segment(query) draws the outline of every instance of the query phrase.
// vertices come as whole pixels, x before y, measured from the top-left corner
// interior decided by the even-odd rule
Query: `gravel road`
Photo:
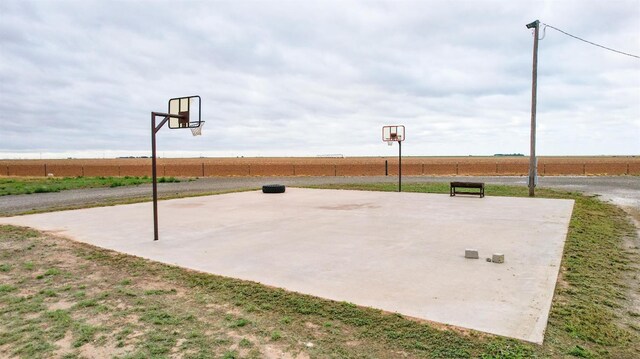
[[[107,204],[131,198],[151,198],[151,184],[128,187],[102,188],[70,190],[52,193],[4,196],[0,197],[0,216],[8,216],[35,210],[52,210],[85,205]],[[343,183],[373,183],[382,182],[397,183],[397,176],[374,176],[370,177],[242,177],[204,178],[176,183],[158,183],[160,198],[179,195],[196,194],[227,190],[259,188],[264,184],[278,183],[290,186]],[[576,191],[599,196],[622,207],[640,221],[640,178],[632,176],[600,177],[591,177],[577,176],[575,177],[540,177],[538,187]],[[490,184],[504,184],[526,186],[527,177],[425,177],[408,177],[403,177],[403,183],[448,182],[456,180],[484,182]]]

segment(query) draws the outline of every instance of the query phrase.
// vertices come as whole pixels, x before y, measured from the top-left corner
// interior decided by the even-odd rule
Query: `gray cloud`
[[[524,25],[536,18],[588,39],[633,53],[640,53],[640,10],[636,1],[538,1],[303,2],[169,2],[161,1],[115,2],[81,1],[40,2],[7,0],[0,3],[0,157],[33,156],[42,153],[64,156],[140,155],[149,153],[150,111],[165,111],[168,98],[184,95],[201,94],[203,117],[207,121],[201,137],[192,138],[188,131],[159,131],[159,149],[167,155],[286,156],[340,153],[347,155],[387,155],[395,153],[380,141],[380,129],[383,124],[401,123],[407,126],[406,154],[413,155],[454,155],[528,152],[532,37]],[[640,154],[640,61],[592,47],[549,29],[540,44],[539,93],[538,111],[540,155],[602,154]]]

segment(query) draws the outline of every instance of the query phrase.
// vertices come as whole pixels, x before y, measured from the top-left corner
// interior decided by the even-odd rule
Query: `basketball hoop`
[[[405,140],[405,127],[402,125],[392,125],[388,126],[384,126],[382,129],[382,140],[390,145],[394,142],[401,142]]]
[[[190,129],[191,131],[193,136],[197,136],[201,135],[202,128],[205,122],[206,121],[202,121],[198,122],[193,122],[191,123],[196,126],[190,127]]]
[[[167,113],[151,111],[151,164],[152,186],[154,241],[158,240],[159,227],[158,224],[158,200],[157,177],[156,134],[166,123],[170,129],[184,129],[189,128],[193,136],[197,136],[201,135],[202,126],[205,122],[201,120],[201,97],[196,95],[192,96],[172,98],[168,101],[168,109]],[[159,124],[156,124],[156,117],[164,118]]]
[[[398,192],[401,192],[402,174],[402,143],[405,139],[405,125],[388,125],[382,127],[382,138],[383,142],[387,142],[388,146],[392,146],[394,141],[398,143]],[[387,172],[387,161],[385,161],[385,172]]]

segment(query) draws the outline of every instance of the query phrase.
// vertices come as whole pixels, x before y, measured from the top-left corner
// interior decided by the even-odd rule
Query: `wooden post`
[[[535,151],[536,143],[536,118],[537,96],[537,68],[538,46],[539,25],[539,21],[537,20],[527,25],[527,28],[534,28],[533,60],[532,79],[532,90],[531,113],[531,122],[530,145],[529,177],[528,187],[529,185],[529,197],[535,197],[535,181],[537,169],[536,166],[536,155]]]

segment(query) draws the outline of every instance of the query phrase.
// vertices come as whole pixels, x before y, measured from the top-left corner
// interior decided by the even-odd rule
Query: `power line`
[[[546,27],[544,28],[549,27],[571,37],[584,42],[604,49],[621,54],[632,57],[640,59],[640,56],[628,53],[607,47],[590,41],[586,40],[574,35],[568,33],[562,30],[550,25],[540,22]]]

